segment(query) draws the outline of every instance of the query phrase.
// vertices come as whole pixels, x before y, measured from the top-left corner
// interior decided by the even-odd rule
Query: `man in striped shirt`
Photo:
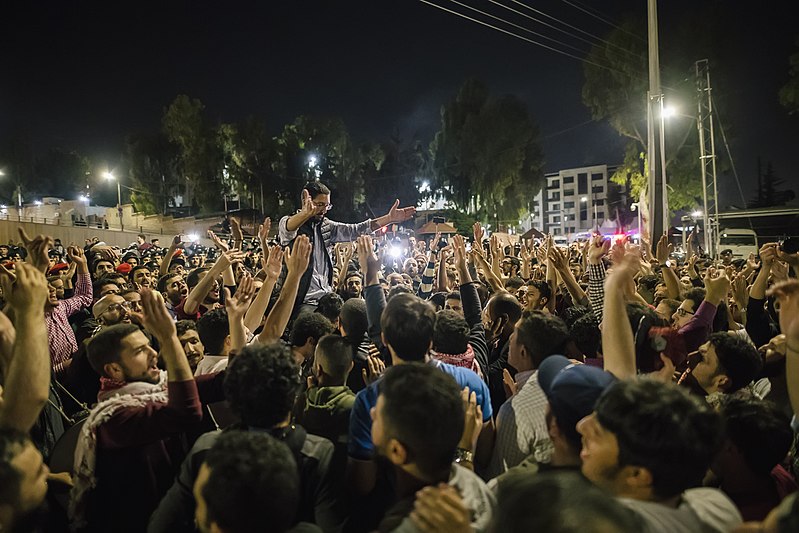
[[[45,317],[48,334],[50,355],[53,369],[57,377],[61,377],[70,364],[72,356],[78,349],[75,335],[68,321],[69,317],[85,307],[89,307],[92,303],[92,288],[90,275],[83,250],[77,247],[70,247],[67,252],[71,260],[77,264],[77,280],[72,297],[64,300],[58,300],[53,286],[48,283],[49,295],[46,305]]]

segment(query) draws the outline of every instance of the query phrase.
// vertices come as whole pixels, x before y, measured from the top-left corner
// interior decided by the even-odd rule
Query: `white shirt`
[[[227,368],[229,359],[228,356],[210,355],[205,355],[201,361],[197,365],[194,375],[197,376],[219,372]]]

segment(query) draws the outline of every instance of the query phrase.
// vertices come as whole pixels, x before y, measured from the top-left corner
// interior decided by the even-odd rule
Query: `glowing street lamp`
[[[121,195],[121,188],[120,179],[116,178],[112,172],[108,171],[103,174],[103,177],[107,180],[112,181],[116,181],[117,185],[118,199],[117,209],[120,225],[120,230],[124,231],[123,219],[122,218]]]
[[[664,106],[662,110],[662,117],[666,119],[676,116],[678,111],[674,106]]]

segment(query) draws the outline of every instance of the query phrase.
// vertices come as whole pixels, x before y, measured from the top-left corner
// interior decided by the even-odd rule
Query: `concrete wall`
[[[126,231],[122,232],[118,230],[81,227],[77,226],[61,226],[36,222],[18,222],[15,217],[11,220],[0,220],[0,242],[5,243],[13,242],[17,244],[21,242],[17,228],[22,226],[29,236],[44,234],[60,239],[65,246],[72,244],[83,246],[86,239],[96,237],[111,246],[125,247],[135,242],[139,231]],[[153,238],[159,238],[162,247],[168,247],[174,233],[164,234],[153,231],[145,231],[148,242]],[[205,232],[198,229],[197,234],[203,237],[199,240],[203,245],[213,246],[212,242],[205,237]]]

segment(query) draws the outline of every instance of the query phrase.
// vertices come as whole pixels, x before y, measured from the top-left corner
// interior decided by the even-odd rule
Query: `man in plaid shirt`
[[[57,377],[61,377],[71,362],[72,355],[76,352],[78,348],[75,335],[68,321],[69,317],[83,308],[92,305],[92,286],[86,259],[82,249],[75,247],[70,247],[67,252],[71,260],[77,264],[77,280],[72,298],[58,301],[53,284],[48,284],[49,292],[45,315],[48,334],[50,355],[53,368]]]

